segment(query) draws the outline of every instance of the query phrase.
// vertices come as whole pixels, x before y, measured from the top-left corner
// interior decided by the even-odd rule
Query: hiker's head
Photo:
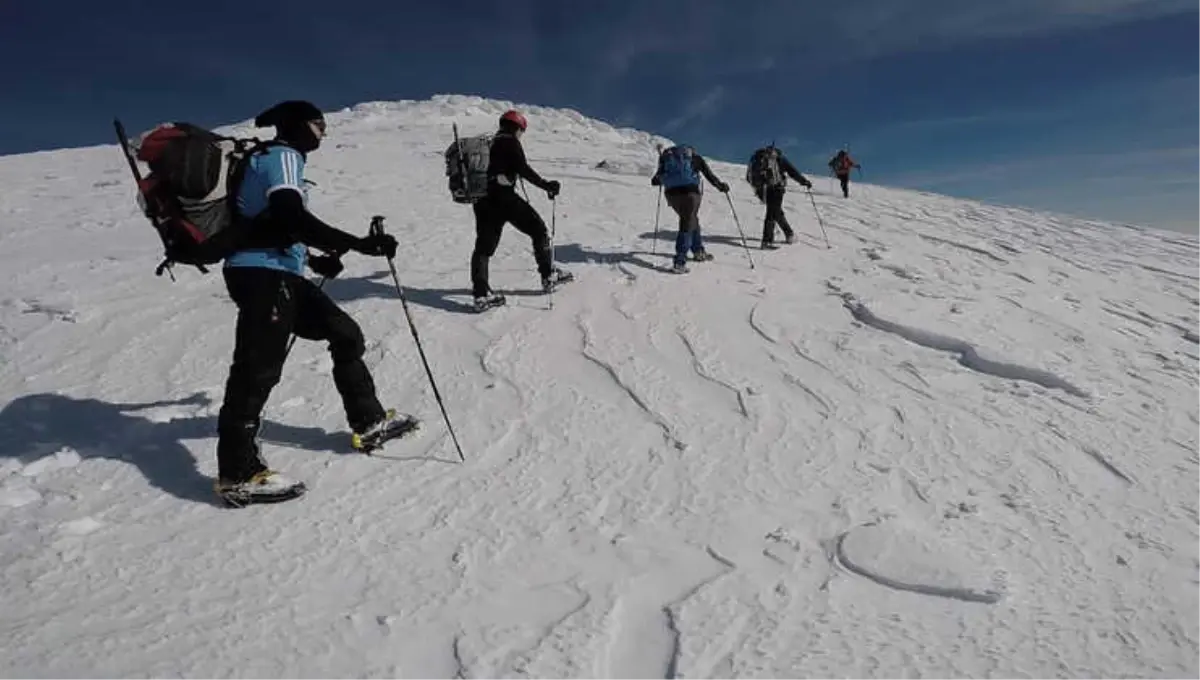
[[[499,126],[500,130],[516,135],[523,133],[527,128],[527,120],[521,113],[515,110],[510,110],[502,114],[499,120]]]
[[[326,123],[322,112],[310,102],[301,100],[288,100],[277,104],[258,115],[255,119],[255,125],[259,127],[275,126],[276,130],[276,137],[288,143],[302,153],[308,153],[318,148],[326,132]]]

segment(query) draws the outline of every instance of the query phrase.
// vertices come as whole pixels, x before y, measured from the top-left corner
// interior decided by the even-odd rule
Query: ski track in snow
[[[1,674],[8,676],[296,676],[425,677],[1190,676],[1200,673],[1197,407],[1200,300],[1196,238],[854,183],[848,201],[826,180],[813,193],[833,247],[826,250],[806,194],[790,191],[784,205],[800,239],[748,264],[725,197],[707,194],[699,214],[712,260],[669,275],[675,220],[664,205],[655,242],[655,191],[647,184],[657,137],[596,122],[575,112],[527,107],[531,164],[565,184],[557,203],[556,259],[578,276],[546,304],[524,234],[505,229],[490,275],[509,305],[476,316],[469,307],[470,210],[448,200],[440,158],[454,120],[465,135],[490,131],[507,102],[441,95],[425,102],[370,102],[330,115],[329,142],[309,158],[313,211],[353,232],[381,213],[400,242],[396,263],[416,327],[467,460],[454,453],[385,263],[356,255],[325,289],[362,327],[381,400],[423,418],[422,433],[370,458],[352,453],[325,345],[298,341],[266,408],[261,433],[266,460],[311,485],[300,501],[228,511],[212,500],[216,422],[232,350],[234,310],[218,277],[179,269],[175,284],[152,275],[161,253],[132,199],[127,167],[113,146],[0,158],[0,278],[0,500]],[[764,208],[733,180],[743,168],[714,160],[748,234]],[[532,204],[547,218],[551,203],[531,191]]]

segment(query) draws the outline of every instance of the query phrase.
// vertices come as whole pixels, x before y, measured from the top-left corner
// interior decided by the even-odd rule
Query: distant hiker
[[[828,164],[834,174],[840,182],[841,188],[843,192],[844,198],[848,198],[848,187],[851,169],[861,167],[848,153],[845,149],[841,149],[829,162]]]
[[[510,223],[518,230],[531,238],[534,256],[544,291],[548,293],[559,284],[573,280],[573,275],[553,264],[551,257],[551,247],[548,230],[544,221],[535,209],[516,193],[517,179],[522,178],[546,192],[552,202],[561,191],[560,182],[545,180],[529,166],[520,139],[527,128],[527,118],[513,109],[500,115],[499,129],[492,139],[489,151],[486,195],[474,202],[473,209],[476,221],[476,240],[471,259],[471,276],[475,306],[479,311],[504,303],[504,297],[491,290],[489,283],[488,261],[496,252],[505,223]]]
[[[236,504],[289,499],[303,493],[306,485],[270,470],[262,458],[257,440],[264,405],[280,377],[292,333],[301,338],[327,342],[333,364],[332,373],[349,425],[356,434],[368,435],[388,425],[398,415],[381,407],[371,374],[363,360],[364,339],[359,326],[311,281],[303,276],[305,264],[322,277],[336,277],[343,269],[339,256],[351,250],[367,255],[394,258],[397,240],[383,233],[360,238],[330,226],[308,211],[304,172],[307,155],[318,148],[327,128],[322,112],[309,102],[293,100],[279,103],[255,117],[256,127],[276,127],[276,143],[250,159],[236,194],[236,207],[253,247],[241,248],[226,258],[223,273],[228,292],[238,309],[233,357],[218,421],[218,494]],[[309,246],[327,254],[308,257]]]
[[[752,187],[756,196],[766,205],[761,246],[764,250],[778,249],[774,242],[775,228],[777,224],[784,233],[785,243],[790,244],[794,243],[794,231],[788,222],[783,209],[783,202],[789,175],[808,190],[813,184],[799,172],[778,148],[772,144],[755,151],[747,166],[746,180]]]
[[[679,219],[679,228],[676,239],[673,273],[687,273],[687,256],[690,250],[695,261],[706,261],[714,259],[704,248],[698,215],[702,200],[700,181],[701,175],[720,192],[727,193],[730,186],[715,177],[705,160],[691,146],[674,146],[660,150],[657,171],[651,179],[651,185],[662,187],[669,206],[675,211]]]

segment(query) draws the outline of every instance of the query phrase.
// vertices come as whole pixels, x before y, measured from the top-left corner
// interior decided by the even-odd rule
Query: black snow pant
[[[218,466],[220,479],[236,482],[244,481],[268,468],[260,455],[257,439],[262,411],[271,391],[280,378],[291,333],[307,340],[327,340],[333,363],[333,378],[351,428],[360,431],[384,418],[385,412],[377,398],[373,379],[362,358],[365,351],[364,339],[358,324],[335,304],[317,285],[301,276],[272,269],[252,267],[224,268],[226,287],[238,309],[234,354],[225,389],[224,400],[218,419]]]
[[[776,224],[780,227],[786,237],[791,238],[794,233],[792,228],[788,222],[783,209],[783,203],[785,192],[784,187],[768,187],[759,193],[759,198],[764,202],[766,209],[763,225],[762,244],[770,244],[774,243],[775,229]]]
[[[516,229],[530,237],[538,271],[543,279],[550,277],[553,271],[548,230],[542,218],[530,205],[513,191],[500,190],[489,194],[475,203],[473,207],[476,223],[476,238],[471,260],[471,276],[474,297],[484,297],[492,292],[489,283],[488,265],[498,246],[505,223],[511,223]]]
[[[836,175],[840,183],[844,198],[848,198],[848,188],[850,177],[849,173],[842,174],[841,172]]]

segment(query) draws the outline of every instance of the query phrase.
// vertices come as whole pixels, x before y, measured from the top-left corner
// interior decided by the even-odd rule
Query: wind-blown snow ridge
[[[745,418],[750,418],[743,391],[726,381],[714,376],[701,360],[689,336],[681,329],[677,329],[678,336],[685,347],[692,361],[693,368],[698,376],[707,381],[717,385],[733,393],[741,415]]]
[[[1008,261],[983,248],[962,243],[953,240],[940,237],[931,236],[927,234],[920,234],[921,239],[934,243],[938,243],[952,246],[977,254],[985,256],[995,262],[1003,264],[1007,264]]]
[[[1030,382],[1049,389],[1060,389],[1076,397],[1089,398],[1088,393],[1076,387],[1066,380],[1046,371],[1010,363],[997,361],[982,357],[973,345],[964,341],[924,330],[914,328],[880,318],[876,315],[862,302],[854,299],[851,294],[844,298],[844,305],[856,320],[876,329],[894,334],[912,342],[929,348],[959,354],[958,363],[973,370],[1000,378]]]
[[[642,396],[621,377],[616,366],[596,354],[594,350],[595,343],[588,325],[580,319],[576,323],[582,337],[580,353],[583,357],[596,366],[602,369],[617,387],[628,396],[631,401],[656,425],[661,429],[665,440],[672,448],[682,451],[688,446],[675,435],[672,427],[657,411],[652,408]]]
[[[976,603],[995,604],[1002,599],[1003,593],[998,590],[972,587],[968,584],[946,585],[936,581],[960,576],[944,565],[916,564],[916,575],[911,565],[900,566],[889,563],[891,544],[904,540],[891,535],[883,525],[866,525],[838,535],[835,542],[837,562],[858,575],[894,589]],[[895,568],[899,575],[893,576],[887,572]],[[857,542],[853,547],[847,544],[848,540]],[[924,571],[925,583],[921,580]]]

